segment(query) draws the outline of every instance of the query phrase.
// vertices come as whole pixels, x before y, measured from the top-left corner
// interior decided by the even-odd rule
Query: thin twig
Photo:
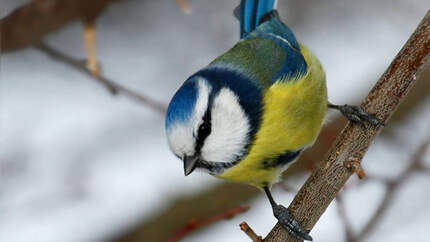
[[[361,231],[356,235],[353,234],[352,227],[347,217],[344,203],[342,198],[342,194],[338,194],[336,198],[338,213],[343,225],[347,242],[356,242],[363,241],[371,232],[381,220],[384,215],[389,208],[398,190],[413,173],[422,171],[424,163],[423,157],[429,146],[430,139],[425,140],[413,155],[408,167],[397,177],[393,179],[382,178],[377,176],[366,176],[366,181],[376,181],[381,182],[387,187],[383,198],[375,212]],[[364,183],[356,183],[360,185]],[[345,184],[344,188],[346,188]]]
[[[189,0],[176,0],[177,3],[181,9],[184,13],[189,14],[191,13],[191,9],[190,4],[188,1]]]
[[[184,227],[168,240],[168,242],[175,242],[180,240],[186,236],[194,231],[213,223],[214,223],[221,220],[229,219],[233,217],[238,214],[243,213],[249,209],[249,206],[240,206],[233,208],[226,211],[222,213],[208,218],[195,220],[197,219],[191,219]]]
[[[345,241],[350,242],[355,242],[355,240],[351,224],[348,219],[345,208],[345,205],[341,194],[338,194],[338,195],[336,198],[338,213],[344,227],[344,230],[346,238]]]
[[[363,168],[362,168],[359,160],[355,158],[352,158],[352,159],[345,161],[344,166],[352,171],[357,175],[359,179],[363,179],[365,177],[365,173]]]
[[[365,129],[359,125],[349,122],[340,135],[319,168],[314,171],[300,190],[289,207],[290,212],[300,223],[305,229],[311,229],[315,224],[352,174],[352,171],[344,166],[344,162],[353,158],[360,162],[376,135],[381,131],[382,127],[369,127]],[[430,10],[424,18],[403,48],[393,61],[390,66],[371,91],[361,106],[362,108],[370,113],[376,113],[379,120],[386,124],[388,120],[406,96],[426,66],[430,58]],[[268,235],[264,241],[298,241],[289,234],[278,224],[277,224]]]
[[[100,72],[99,67],[97,60],[96,47],[96,33],[94,23],[95,19],[86,18],[83,22],[84,25],[83,38],[85,50],[87,57],[87,67],[90,71],[95,78],[96,76],[96,78],[100,76]]]
[[[393,179],[393,178],[384,177],[382,176],[378,176],[375,174],[370,174],[372,175],[366,174],[366,176],[364,180],[362,181],[368,181],[377,182],[385,184],[391,183]],[[364,184],[362,183],[357,183],[357,185]]]
[[[253,230],[246,222],[243,222],[239,225],[241,230],[254,242],[263,242],[262,237],[256,234]]]
[[[126,87],[102,75],[96,76],[92,75],[92,73],[85,65],[82,61],[73,58],[55,49],[44,43],[41,42],[33,46],[37,49],[46,54],[52,58],[65,64],[87,75],[96,81],[104,86],[114,95],[118,94],[122,94],[134,100],[144,104],[154,110],[161,114],[164,114],[166,110],[166,105],[165,105],[146,96],[133,90]]]

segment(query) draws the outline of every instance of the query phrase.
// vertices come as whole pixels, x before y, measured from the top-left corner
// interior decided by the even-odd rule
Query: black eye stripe
[[[200,125],[198,129],[196,145],[195,150],[196,154],[199,154],[202,147],[206,138],[210,135],[211,131],[211,116],[210,107],[208,107],[208,109],[205,113],[202,119],[203,121]]]

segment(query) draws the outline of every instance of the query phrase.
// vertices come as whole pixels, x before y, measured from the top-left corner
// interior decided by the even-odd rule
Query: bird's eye
[[[199,139],[203,140],[210,134],[211,130],[211,126],[210,122],[206,121],[202,121],[204,122],[199,126],[198,133],[198,135]]]

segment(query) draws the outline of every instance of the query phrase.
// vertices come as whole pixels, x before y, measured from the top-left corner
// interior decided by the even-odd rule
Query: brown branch
[[[321,216],[353,172],[344,166],[344,162],[352,159],[356,159],[360,162],[371,143],[377,134],[381,131],[382,127],[373,127],[363,128],[359,125],[348,123],[338,138],[319,168],[315,170],[302,187],[292,202],[289,207],[292,215],[307,229],[311,229]],[[408,41],[393,61],[390,66],[371,91],[361,106],[365,110],[371,113],[377,113],[378,118],[385,123],[391,116],[412,87],[423,70],[430,57],[430,13],[429,11]],[[298,241],[291,236],[277,224],[268,235],[264,241]]]
[[[213,223],[214,223],[221,220],[230,219],[238,214],[243,213],[249,209],[249,206],[239,206],[234,208],[233,208],[226,211],[218,215],[212,216],[208,218],[196,220],[197,219],[192,219],[181,229],[173,236],[167,241],[169,242],[176,242],[180,240],[186,236],[194,231]]]
[[[161,114],[164,114],[166,110],[166,105],[165,105],[146,96],[133,90],[126,87],[102,75],[94,76],[90,70],[86,67],[85,63],[79,60],[73,58],[51,47],[44,43],[37,43],[34,47],[52,58],[65,64],[87,75],[97,82],[101,84],[107,88],[113,95],[121,94],[141,103],[142,103]]]
[[[85,19],[95,18],[112,0],[33,0],[15,10],[10,14],[0,20],[0,35],[2,38],[0,49],[4,51],[17,49],[27,47],[39,41],[43,36],[60,28],[66,24],[72,21],[80,18]]]
[[[246,222],[243,222],[239,225],[241,230],[254,242],[261,242],[263,241],[261,236],[258,236],[253,230]]]

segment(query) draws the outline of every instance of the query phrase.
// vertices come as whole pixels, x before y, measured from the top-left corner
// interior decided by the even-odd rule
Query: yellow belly
[[[305,148],[313,144],[319,133],[322,125],[327,108],[327,94],[324,71],[317,75],[309,73],[300,80],[286,82],[280,81],[272,85],[264,94],[264,107],[261,125],[251,146],[248,155],[235,166],[226,171],[222,174],[216,176],[227,180],[246,183],[259,187],[267,186],[277,181],[280,174],[286,167],[265,168],[262,164],[264,160],[274,158],[285,152],[286,150],[295,151],[301,148]],[[321,68],[319,62],[317,67]]]

